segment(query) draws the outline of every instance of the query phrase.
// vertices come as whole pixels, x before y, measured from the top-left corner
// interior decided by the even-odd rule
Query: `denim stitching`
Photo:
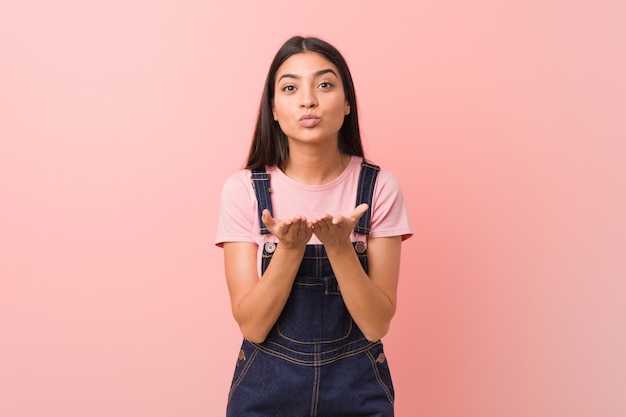
[[[366,353],[372,364],[372,367],[378,382],[381,387],[385,392],[390,403],[393,405],[394,401],[393,395],[391,393],[390,389],[382,379],[378,367],[376,360],[373,356],[369,350]]]
[[[368,203],[368,209],[359,220],[354,229],[356,234],[370,235],[370,225],[373,200],[373,194],[378,172],[380,171],[380,167],[363,161],[361,167],[361,171],[359,175],[359,180],[356,205],[363,203]]]
[[[257,347],[247,360],[243,370],[242,371],[238,378],[234,381],[233,380],[232,386],[230,390],[228,398],[229,400],[232,395],[234,391],[244,378],[250,369],[259,351],[260,350]],[[241,361],[240,359],[239,362]]]
[[[260,227],[260,234],[269,234],[270,232],[262,221],[262,213],[264,209],[268,209],[272,213],[273,213],[270,194],[270,174],[266,173],[264,168],[253,169],[251,176],[258,204],[257,205]]]
[[[294,358],[285,354],[269,349],[262,345],[257,345],[257,348],[264,353],[284,360],[288,362],[304,366],[321,366],[330,364],[346,358],[356,356],[368,351],[373,345],[367,345],[353,351],[344,353],[337,356],[325,359],[320,358],[311,360],[306,360]]]
[[[320,350],[320,355],[337,355],[339,351],[351,349],[353,345],[359,346],[351,350],[356,351],[362,348],[370,349],[383,343],[379,341],[375,342],[370,342],[363,338],[350,342],[328,350]],[[266,341],[261,344],[256,344],[249,342],[253,344],[258,348],[261,349],[265,346],[273,345],[275,349],[279,349],[293,353],[291,354],[307,357],[315,356],[313,352],[308,352],[296,350],[280,344],[280,343],[273,341]],[[321,348],[324,346],[318,346]]]
[[[291,338],[285,335],[281,330],[280,326],[280,322],[277,323],[277,330],[281,337],[289,341],[305,345],[313,345],[322,344],[335,343],[339,341],[344,340],[349,337],[352,332],[354,320],[350,320],[350,324],[346,334],[338,338],[319,341],[303,341]]]
[[[319,366],[315,366],[315,376],[314,381],[311,412],[311,417],[317,416],[317,407],[319,403],[319,398],[321,370]]]

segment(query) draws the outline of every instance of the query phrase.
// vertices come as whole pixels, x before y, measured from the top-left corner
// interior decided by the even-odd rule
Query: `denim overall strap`
[[[370,226],[374,189],[377,177],[380,170],[379,166],[370,163],[363,160],[359,177],[356,203],[355,207],[365,202],[369,206],[367,211],[362,215],[354,229],[355,234],[370,235]]]
[[[262,221],[262,213],[264,209],[268,209],[272,214],[272,204],[270,194],[271,190],[270,185],[270,174],[266,172],[264,167],[262,168],[257,168],[252,170],[252,181],[258,203],[257,205],[260,227],[260,231],[261,235],[270,233],[268,229]]]

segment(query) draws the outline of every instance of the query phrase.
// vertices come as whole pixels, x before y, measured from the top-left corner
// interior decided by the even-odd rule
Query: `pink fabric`
[[[268,167],[267,172],[271,174],[273,217],[280,219],[301,215],[309,219],[328,213],[333,215],[350,213],[355,206],[357,187],[362,158],[353,156],[347,167],[341,175],[330,183],[319,185],[308,185],[299,183],[288,177],[276,167]],[[251,170],[240,170],[227,179],[222,189],[219,221],[215,244],[221,247],[224,242],[245,242],[256,243],[261,247],[264,242],[277,240],[273,235],[260,235],[256,197],[251,182]],[[411,236],[412,232],[405,203],[399,183],[389,171],[381,170],[376,183],[374,195],[370,238],[402,236],[403,240]],[[319,241],[314,234],[309,243],[318,245]],[[353,233],[352,240],[357,240],[357,235]]]

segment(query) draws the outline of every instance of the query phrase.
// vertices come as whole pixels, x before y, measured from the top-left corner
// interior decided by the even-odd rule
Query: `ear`
[[[275,109],[275,107],[273,101],[272,102],[272,112],[274,121],[275,121],[279,120],[277,119],[277,115]]]
[[[345,116],[349,115],[350,113],[350,105],[346,100],[345,107],[345,111],[344,109]]]

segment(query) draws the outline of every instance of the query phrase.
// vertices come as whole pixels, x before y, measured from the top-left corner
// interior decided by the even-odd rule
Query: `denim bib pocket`
[[[346,308],[340,293],[335,276],[317,277],[298,276],[295,281],[289,298],[277,323],[277,330],[279,335],[291,341],[302,343],[328,343],[340,341],[348,337],[353,327],[353,321]]]

